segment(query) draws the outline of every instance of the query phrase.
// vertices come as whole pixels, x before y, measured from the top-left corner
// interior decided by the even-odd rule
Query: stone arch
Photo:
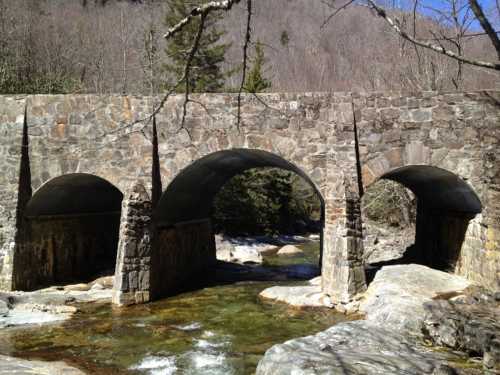
[[[377,171],[382,174],[368,180],[367,187],[381,179],[388,179],[399,183],[413,192],[417,199],[417,214],[415,240],[413,245],[407,250],[403,262],[409,262],[420,263],[438,269],[460,273],[461,265],[464,261],[463,248],[468,246],[469,222],[482,213],[482,203],[473,188],[464,180],[456,174],[448,170],[436,166],[420,164],[406,165],[392,168],[387,153],[374,160],[364,171]],[[403,157],[395,159],[404,161]],[[417,160],[423,162],[425,158]],[[425,156],[425,152],[420,154]]]
[[[214,235],[211,227],[210,216],[213,200],[220,189],[230,178],[249,169],[261,167],[275,167],[294,172],[306,180],[313,188],[320,200],[322,208],[322,222],[324,222],[324,200],[318,188],[303,170],[294,164],[275,154],[258,149],[247,149],[237,148],[211,153],[197,160],[185,168],[173,179],[164,192],[153,214],[153,218],[156,228],[156,241],[153,247],[151,277],[153,298],[170,293],[175,290],[189,277],[193,278],[215,262],[215,250]]]
[[[322,206],[324,206],[324,200],[317,186],[301,168],[279,156],[270,152],[258,149],[248,149],[239,148],[219,151],[204,156],[187,166],[174,177],[162,195],[155,212],[155,218],[159,223],[170,224],[192,220],[204,219],[209,215],[213,199],[221,187],[232,177],[249,169],[261,167],[273,167],[287,170],[295,173],[308,182],[319,197]]]
[[[31,290],[51,284],[60,284],[85,281],[115,267],[122,199],[123,195],[119,189],[105,179],[91,174],[81,173],[73,173],[56,177],[43,184],[33,195],[26,205],[20,240],[17,245],[14,260],[14,274],[15,288],[19,290]]]

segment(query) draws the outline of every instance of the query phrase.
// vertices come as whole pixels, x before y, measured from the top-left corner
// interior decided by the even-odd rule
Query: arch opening
[[[481,213],[482,207],[480,200],[472,188],[465,181],[455,174],[446,170],[436,167],[423,165],[412,165],[395,169],[383,175],[374,184],[369,186],[368,190],[385,182],[391,181],[403,186],[409,191],[406,195],[409,199],[406,203],[399,201],[400,207],[395,208],[401,211],[411,212],[409,219],[410,225],[396,231],[385,231],[390,236],[400,236],[399,239],[387,239],[387,246],[404,246],[404,249],[384,249],[394,251],[395,255],[402,254],[400,259],[395,258],[389,261],[385,260],[378,264],[409,263],[417,263],[448,272],[456,272],[460,267],[462,248],[465,242],[469,223],[476,215]],[[395,195],[394,191],[404,195],[404,189],[392,188],[384,193]],[[363,201],[365,208],[372,203]],[[402,238],[413,234],[413,238]],[[365,235],[365,244],[368,239]]]
[[[324,201],[321,194],[315,184],[299,167],[272,153],[255,149],[231,149],[210,154],[197,160],[181,171],[164,192],[153,214],[157,232],[152,261],[152,279],[153,289],[164,295],[170,292],[174,285],[179,285],[182,274],[192,276],[204,269],[210,268],[216,263],[216,249],[214,227],[212,220],[214,200],[225,184],[236,176],[253,169],[274,168],[291,172],[299,176],[311,186],[320,201],[320,218],[318,228],[320,239],[320,256],[322,251],[324,211]]]
[[[22,290],[32,290],[49,285],[87,282],[96,277],[113,273],[116,261],[122,198],[123,194],[113,185],[104,179],[90,174],[77,173],[60,176],[48,181],[36,191],[27,205],[24,214],[23,235],[15,261],[22,267],[15,267],[16,288]]]

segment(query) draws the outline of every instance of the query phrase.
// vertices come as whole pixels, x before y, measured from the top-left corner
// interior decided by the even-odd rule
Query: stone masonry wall
[[[209,219],[197,221],[181,223],[171,226],[157,228],[151,266],[152,282],[152,291],[154,299],[174,293],[187,288],[205,279],[209,276],[208,272],[216,261],[215,239]]]
[[[236,127],[236,94],[197,95],[189,106],[184,129],[179,128],[182,111],[183,95],[171,97],[157,116],[158,146],[162,184],[166,188],[182,169],[201,157],[217,151],[235,148],[261,149],[278,155],[294,164],[308,175],[325,199],[324,270],[327,285],[348,265],[331,252],[338,252],[334,239],[340,232],[354,239],[348,229],[346,196],[355,202],[361,194],[360,187],[366,187],[388,171],[405,165],[424,164],[447,169],[465,179],[478,194],[485,208],[475,222],[479,227],[468,229],[466,239],[479,238],[481,245],[469,239],[470,249],[463,254],[477,254],[481,260],[461,262],[474,268],[459,271],[492,286],[498,279],[499,266],[500,210],[498,195],[500,183],[498,152],[500,141],[498,92],[481,92],[450,94],[433,92],[411,93],[388,92],[384,93],[328,93],[264,94],[258,99],[251,95],[243,96],[242,123]],[[62,174],[78,172],[89,173],[105,178],[124,192],[133,181],[142,180],[147,190],[151,190],[152,130],[149,115],[161,98],[107,95],[80,95],[54,96],[39,95],[23,97],[0,97],[0,162],[5,172],[0,177],[0,218],[1,232],[11,237],[15,213],[20,141],[24,106],[27,106],[32,183],[34,194],[41,184]],[[343,282],[355,279],[353,267],[347,272]],[[4,242],[1,254],[9,254],[11,241]],[[355,118],[359,143],[359,160],[356,156]],[[1,279],[8,288],[9,273],[1,272]],[[358,184],[357,166],[361,169],[362,185]],[[488,276],[478,275],[485,269],[489,270]],[[346,240],[345,244],[353,244],[353,240]]]
[[[25,228],[23,242],[18,245],[16,261],[22,264],[15,276],[16,290],[32,290],[51,285],[87,281],[100,273],[114,268],[118,238],[119,214],[98,215],[80,215],[38,218],[28,220]]]
[[[21,158],[22,136],[22,129],[24,117],[25,97],[12,97],[0,96],[0,170],[1,172],[0,183],[0,289],[11,289],[12,285],[12,279],[14,251],[14,240],[17,231],[16,226],[16,212],[19,178],[19,170]]]
[[[474,219],[465,236],[465,246],[461,254],[456,272],[489,287],[494,289],[499,287],[500,273],[500,249],[498,245],[500,215],[498,200],[500,165],[498,161],[498,150],[500,146],[500,94],[496,92],[485,92],[441,94],[436,92],[422,92],[408,95],[398,93],[386,94],[378,93],[356,94],[354,102],[357,120],[363,183],[365,188],[388,172],[400,167],[410,165],[428,165],[438,167],[454,173],[466,181],[477,194],[483,206],[483,212]]]

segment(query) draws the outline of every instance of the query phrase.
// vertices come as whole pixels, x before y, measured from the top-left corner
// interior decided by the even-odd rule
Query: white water
[[[192,323],[181,325],[174,325],[173,327],[180,330],[185,331],[193,331],[201,329],[202,326],[201,323],[197,322],[192,322]]]
[[[164,357],[162,356],[147,356],[138,364],[129,368],[132,370],[145,370],[146,373],[152,375],[169,375],[174,374],[177,370],[176,361],[175,357],[169,356]]]

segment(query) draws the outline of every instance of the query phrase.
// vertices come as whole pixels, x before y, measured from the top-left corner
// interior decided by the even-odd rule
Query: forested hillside
[[[69,92],[116,93],[148,93],[162,91],[166,72],[162,67],[166,60],[164,40],[166,8],[164,0],[121,1],[117,0],[67,0],[63,1],[41,0],[0,0],[0,93],[65,93]],[[397,37],[382,20],[375,18],[366,7],[353,6],[344,10],[323,27],[323,22],[331,12],[321,0],[256,0],[254,4],[253,41],[261,40],[267,62],[263,70],[272,83],[271,91],[326,91],[405,89],[472,89],[500,87],[497,73],[465,66],[461,75],[457,80],[457,62],[428,51],[417,52],[413,46]],[[226,31],[223,40],[233,43],[226,56],[225,69],[233,69],[241,63],[241,48],[245,14],[240,8],[224,16],[222,23]],[[463,41],[468,55],[484,58],[494,58],[494,52],[485,36]],[[240,77],[235,73],[226,84],[227,91],[239,86]],[[419,22],[430,24],[430,20],[420,17]]]

